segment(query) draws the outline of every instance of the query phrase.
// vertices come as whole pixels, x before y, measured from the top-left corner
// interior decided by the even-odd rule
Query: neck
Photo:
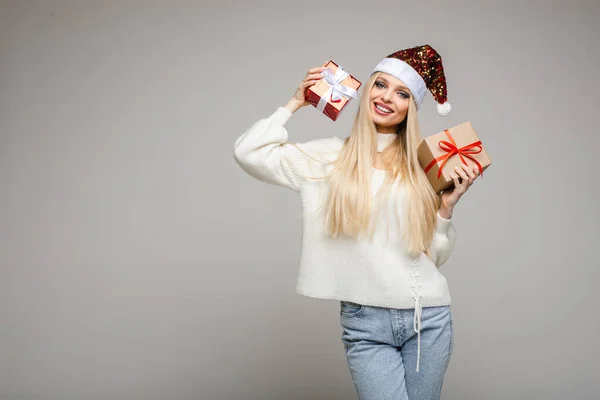
[[[375,124],[376,131],[379,133],[386,134],[390,134],[397,133],[398,125],[384,126],[380,126],[382,125]]]
[[[395,139],[396,135],[395,133],[387,133],[377,132],[377,152],[381,152]]]

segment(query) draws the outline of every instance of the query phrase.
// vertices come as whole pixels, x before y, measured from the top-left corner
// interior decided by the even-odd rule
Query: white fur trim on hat
[[[402,81],[409,89],[413,96],[418,109],[420,108],[427,90],[426,84],[425,82],[418,72],[407,63],[396,58],[385,58],[380,61],[374,69],[372,73],[379,72],[387,73]]]

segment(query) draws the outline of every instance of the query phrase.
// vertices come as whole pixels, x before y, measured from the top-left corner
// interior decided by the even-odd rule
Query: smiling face
[[[378,132],[383,133],[395,133],[398,125],[406,118],[411,94],[408,88],[398,79],[386,73],[382,73],[376,80],[370,92],[370,112]]]

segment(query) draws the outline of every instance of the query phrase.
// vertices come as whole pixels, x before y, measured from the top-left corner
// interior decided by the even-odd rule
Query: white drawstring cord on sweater
[[[415,294],[416,295],[412,297],[415,301],[415,306],[413,322],[413,330],[417,333],[418,337],[418,341],[417,364],[416,371],[419,372],[420,360],[420,353],[421,347],[420,334],[422,323],[422,310],[420,289],[418,267],[417,261],[417,257],[411,257],[411,264],[413,283],[412,287]]]
[[[420,337],[422,310],[420,300],[420,296],[415,298],[415,310],[414,314],[413,327],[414,331],[418,333],[418,345],[417,364],[416,371],[419,372],[420,356],[420,350],[421,346]]]

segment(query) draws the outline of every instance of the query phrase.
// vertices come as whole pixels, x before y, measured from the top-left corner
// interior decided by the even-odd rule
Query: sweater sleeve
[[[456,232],[451,220],[443,218],[437,212],[437,220],[436,231],[432,242],[430,246],[430,251],[433,261],[438,268],[442,266],[449,258],[453,250],[456,239]]]
[[[299,191],[299,182],[306,163],[305,156],[292,144],[288,142],[288,134],[284,126],[292,114],[286,107],[280,107],[267,118],[259,120],[238,138],[235,143],[233,155],[235,160],[244,171],[255,178],[264,182],[289,188],[295,191]]]

